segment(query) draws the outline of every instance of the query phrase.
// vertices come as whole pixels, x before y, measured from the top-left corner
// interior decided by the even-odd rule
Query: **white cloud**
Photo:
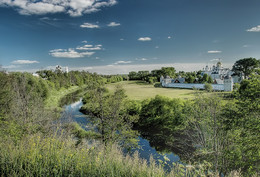
[[[222,51],[214,50],[206,52],[210,54],[222,53]]]
[[[38,61],[34,60],[16,60],[11,63],[13,64],[29,64],[40,63]]]
[[[77,70],[81,71],[86,70],[84,71],[90,70],[90,71],[94,68],[92,67],[70,67],[70,70]]]
[[[158,47],[160,46],[155,46],[156,49],[160,48]]]
[[[120,23],[112,22],[110,23],[106,26],[113,27],[120,26],[121,24]]]
[[[99,28],[99,25],[88,23],[83,23],[83,24],[79,26],[82,28],[93,28],[91,29],[95,28]]]
[[[85,45],[83,46],[78,47],[75,49],[80,50],[93,50],[91,51],[96,50],[101,50],[102,48],[101,49],[102,45],[95,45],[93,48],[93,45]]]
[[[171,39],[171,36],[168,36],[168,39]]]
[[[136,59],[136,60],[143,61],[149,60],[146,58],[139,58],[141,59],[137,58]]]
[[[150,41],[153,40],[149,37],[141,37],[137,40],[142,41]]]
[[[43,17],[41,18],[39,19],[41,20],[52,20],[48,17]]]
[[[2,66],[2,68],[7,69],[13,69],[21,67],[17,65],[9,65],[7,66]]]
[[[76,51],[73,49],[54,49],[56,50],[51,50],[49,53],[51,56],[59,58],[81,58],[86,56],[89,57],[95,53],[96,52],[80,52]]]
[[[14,3],[19,1],[22,2],[22,1],[27,3],[26,4],[22,4],[22,6],[18,6],[21,4],[17,4],[13,6],[19,5],[17,6],[22,9],[19,10],[20,15],[21,14],[26,15],[36,14],[38,15],[50,13],[56,13],[63,12],[65,11],[65,7],[58,4],[42,2],[32,2],[25,0],[16,0],[12,2]]]
[[[89,57],[93,55],[96,51],[101,50],[103,49],[101,44],[96,45],[86,44],[85,45],[76,47],[76,48],[62,49],[58,49],[50,50],[48,54],[54,57],[61,58],[76,58]],[[87,43],[87,41],[82,41],[82,43]]]
[[[84,14],[87,14],[99,11],[102,7],[107,7],[115,5],[118,2],[115,0],[44,0],[40,1],[32,0],[0,0],[0,6],[7,7],[12,7],[16,9],[20,14],[24,15],[41,14],[54,13],[58,13],[63,12],[68,14],[71,16],[80,16]]]
[[[220,59],[216,58],[218,59],[213,59],[209,61],[220,61]]]
[[[255,27],[252,27],[252,28],[245,30],[248,32],[260,32],[260,25],[259,25]]]
[[[250,45],[246,45],[248,44],[244,45],[241,47],[246,48],[250,47]]]
[[[85,40],[83,41],[81,42],[83,43],[87,43],[87,41]]]
[[[129,64],[133,62],[131,61],[118,61],[114,63],[115,65],[122,64]]]
[[[123,41],[125,39],[122,38],[119,40]]]

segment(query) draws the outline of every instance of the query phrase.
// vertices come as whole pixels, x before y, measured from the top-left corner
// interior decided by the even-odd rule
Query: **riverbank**
[[[48,99],[46,100],[45,101],[45,105],[46,109],[48,109],[61,108],[60,103],[61,99],[67,95],[77,91],[81,89],[83,89],[87,87],[87,85],[85,85],[80,87],[78,86],[72,86],[67,89],[66,88],[62,88],[59,90],[52,90],[50,91],[50,95]]]

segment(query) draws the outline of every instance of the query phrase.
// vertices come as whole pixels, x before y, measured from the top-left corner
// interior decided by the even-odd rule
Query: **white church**
[[[234,83],[240,83],[242,80],[244,78],[237,75],[235,75],[233,71],[232,72],[229,68],[225,68],[223,67],[221,62],[219,62],[211,67],[210,68],[207,64],[206,66],[202,71],[202,77],[204,74],[208,74],[213,80],[216,84],[223,84],[224,82],[225,77],[231,76]]]
[[[207,74],[208,75],[212,78],[214,83],[212,84],[213,90],[218,91],[233,91],[233,84],[235,83],[239,83],[241,82],[243,78],[233,74],[235,73],[228,68],[223,67],[221,62],[216,63],[218,64],[212,66],[212,68],[207,65],[206,66],[202,71],[201,75]],[[190,89],[194,88],[199,89],[204,89],[205,84],[193,83],[185,83],[185,78],[181,78],[173,79],[168,76],[166,78],[162,77],[161,76],[160,81],[163,87],[183,88],[190,88]]]

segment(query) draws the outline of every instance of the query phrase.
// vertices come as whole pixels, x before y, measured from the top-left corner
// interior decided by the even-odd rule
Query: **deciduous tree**
[[[243,58],[245,59],[241,59],[235,62],[235,64],[233,66],[232,71],[233,71],[237,74],[244,74],[245,78],[247,78],[253,71],[255,69],[259,67],[259,60],[258,60],[254,58]]]

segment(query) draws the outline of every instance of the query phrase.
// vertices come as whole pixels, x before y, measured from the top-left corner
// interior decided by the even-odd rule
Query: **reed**
[[[81,143],[80,145],[75,146],[76,138],[64,138],[61,136],[44,137],[40,135],[31,135],[23,139],[17,144],[11,142],[5,142],[1,141],[0,146],[0,172],[1,176],[50,176],[99,176],[130,176],[143,177],[182,176],[196,176],[198,175],[203,176],[202,172],[206,172],[197,167],[189,166],[189,167],[179,164],[174,164],[173,169],[169,172],[165,172],[163,168],[163,162],[157,165],[151,156],[149,165],[145,159],[141,159],[137,153],[131,156],[129,154],[125,155],[117,145],[113,145],[109,147],[105,147],[100,144]],[[213,173],[208,176],[215,176]]]

